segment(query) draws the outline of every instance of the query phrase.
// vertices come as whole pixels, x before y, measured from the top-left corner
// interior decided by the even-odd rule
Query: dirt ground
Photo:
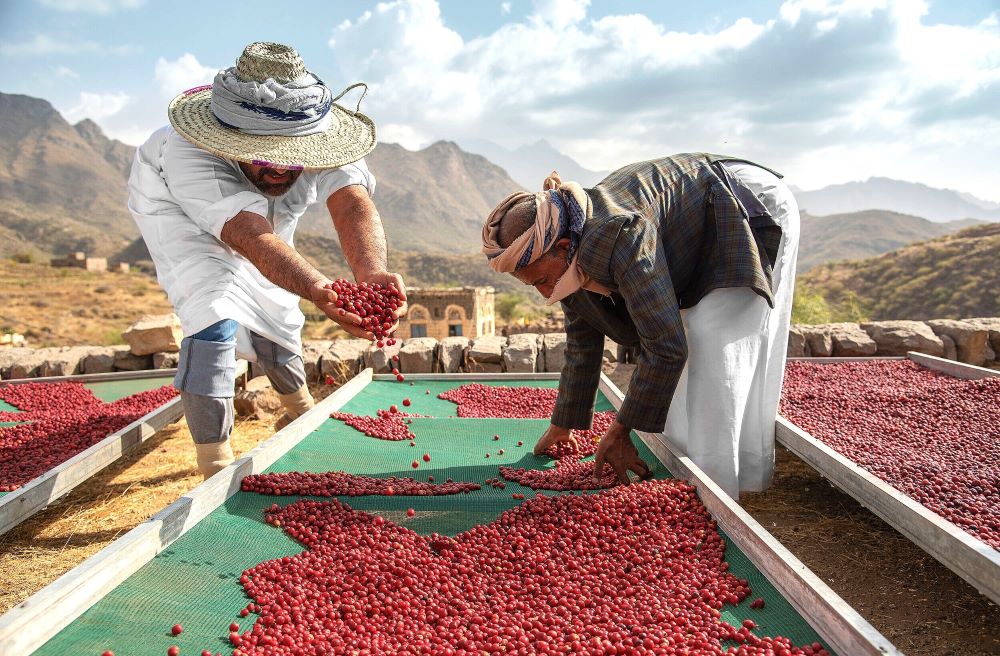
[[[790,452],[779,446],[776,451],[776,473],[772,488],[762,493],[742,495],[740,502],[757,521],[876,628],[908,656],[984,656],[1000,654],[1000,608],[845,493],[839,490]],[[622,389],[627,388],[631,365],[606,368],[612,380]]]

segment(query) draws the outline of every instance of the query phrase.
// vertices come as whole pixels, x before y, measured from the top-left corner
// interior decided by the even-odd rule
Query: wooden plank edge
[[[560,373],[478,373],[424,373],[408,374],[404,373],[405,379],[415,381],[420,380],[435,381],[439,380],[448,381],[466,380],[471,381],[534,380],[559,380]],[[374,374],[374,381],[395,381],[396,377],[392,374]]]
[[[958,378],[970,380],[976,380],[994,377],[1000,377],[1000,371],[990,369],[921,353],[910,351],[907,355],[908,359],[929,369]]]
[[[776,439],[797,456],[908,539],[962,578],[995,603],[1000,604],[1000,552],[935,513],[825,444],[780,415],[776,423]]]
[[[138,380],[154,378],[169,377],[173,378],[176,374],[177,368],[167,369],[149,369],[134,371],[125,371],[90,374],[78,374],[66,376],[59,376],[28,378],[10,379],[0,380],[0,386],[42,382],[46,383],[57,382],[110,382],[128,380]],[[248,370],[248,365],[247,361],[240,359],[237,363],[236,377],[246,374]]]
[[[85,383],[90,382],[111,382],[115,381],[173,377],[176,373],[176,368],[172,369],[155,369],[132,371],[124,371],[93,374],[78,374],[72,375],[29,378],[7,379],[0,381],[0,386],[30,383],[79,382]]]
[[[674,475],[687,480],[695,486],[702,501],[719,526],[786,599],[834,650],[843,656],[901,654],[897,648],[765,529],[736,502],[724,492],[689,458],[677,452],[664,435],[634,431]],[[620,407],[624,394],[602,373],[600,389],[616,408]]]
[[[371,381],[372,371],[365,369],[309,411],[228,466],[177,500],[0,617],[0,653],[31,653],[46,642],[238,491],[243,477],[264,470],[326,420],[330,413],[342,407]]]
[[[20,488],[0,498],[0,536],[68,492],[146,441],[164,427],[184,416],[180,396],[174,398],[50,470],[30,481]]]

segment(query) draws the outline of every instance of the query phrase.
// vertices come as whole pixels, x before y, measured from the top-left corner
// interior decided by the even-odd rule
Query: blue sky
[[[72,122],[91,117],[112,136],[136,145],[164,122],[167,101],[185,88],[209,82],[216,69],[232,65],[245,43],[258,39],[295,45],[310,68],[335,88],[364,79],[372,88],[363,108],[379,125],[380,139],[418,148],[437,139],[468,140],[483,137],[511,147],[544,138],[591,169],[610,169],[635,160],[689,150],[724,152],[750,157],[784,171],[792,183],[807,189],[880,175],[957,189],[1000,202],[1000,24],[1000,0],[736,0],[729,2],[538,0],[418,0],[273,3],[247,0],[238,3],[143,0],[7,0],[0,3],[0,91],[46,98]]]

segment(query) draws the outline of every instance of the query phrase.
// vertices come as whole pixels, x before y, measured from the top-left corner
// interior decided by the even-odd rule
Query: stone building
[[[69,267],[101,272],[108,270],[108,263],[106,258],[88,257],[85,252],[78,251],[61,258],[52,258],[50,261],[50,266],[55,267]]]
[[[474,338],[495,334],[494,291],[493,287],[463,287],[459,288],[407,288],[408,315],[401,321],[396,335],[405,339],[413,337],[429,337],[440,339],[451,336]]]

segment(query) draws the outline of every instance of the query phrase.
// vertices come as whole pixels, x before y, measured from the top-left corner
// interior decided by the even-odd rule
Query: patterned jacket
[[[651,432],[663,431],[667,412],[688,353],[680,310],[694,306],[712,289],[749,286],[773,307],[771,277],[781,238],[781,229],[753,193],[727,170],[723,163],[747,161],[695,152],[633,164],[612,173],[587,192],[592,204],[579,246],[579,263],[585,272],[613,292],[608,298],[582,289],[562,301],[566,319],[567,346],[553,423],[564,428],[589,428],[599,382],[605,335],[623,346],[641,344],[640,357],[617,420],[630,428]]]

